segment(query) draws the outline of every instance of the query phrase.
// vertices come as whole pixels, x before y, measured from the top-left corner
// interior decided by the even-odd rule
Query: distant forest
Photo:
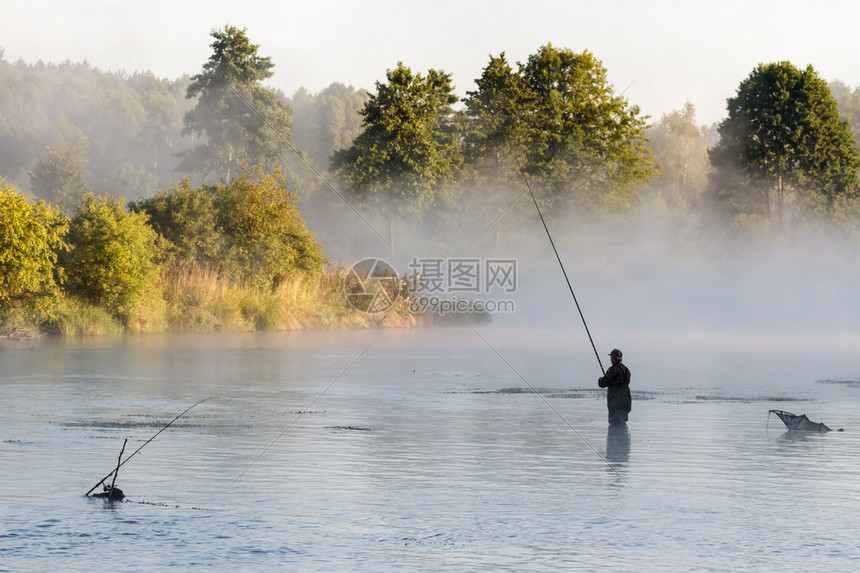
[[[709,126],[697,124],[694,103],[655,119],[643,116],[636,105],[614,95],[596,56],[544,45],[524,63],[511,64],[500,53],[479,74],[477,91],[453,95],[451,76],[435,69],[422,75],[399,63],[372,90],[334,83],[316,94],[302,88],[290,96],[262,85],[275,63],[258,57],[243,31],[229,26],[213,32],[215,53],[200,75],[165,79],[144,70],[132,73],[104,71],[84,63],[7,62],[0,54],[0,181],[33,200],[42,198],[70,217],[86,192],[132,201],[151,197],[189,177],[192,184],[218,184],[229,172],[193,160],[202,143],[214,141],[213,126],[194,116],[207,94],[195,85],[219,56],[217,42],[244,42],[250,56],[264,62],[262,75],[253,81],[279,102],[278,133],[268,133],[265,143],[282,156],[274,164],[246,156],[250,164],[282,168],[290,182],[302,192],[332,184],[359,208],[384,217],[394,216],[442,224],[451,210],[480,209],[501,187],[522,189],[524,179],[542,183],[549,213],[593,213],[655,207],[677,218],[721,226],[728,232],[759,230],[783,232],[785,226],[823,220],[853,235],[858,225],[856,158],[860,134],[860,91],[837,81],[825,85],[812,69],[798,70],[787,63],[761,65],[742,81],[724,122]],[[803,132],[804,141],[754,148],[743,137],[753,129],[802,132],[815,122],[800,117],[795,125],[763,126],[741,98],[765,92],[781,81],[794,73],[797,89],[812,94],[821,118],[828,101],[836,102],[841,127],[854,139],[851,151]],[[411,125],[389,119],[411,110],[434,109]],[[806,97],[792,92],[789,103]],[[542,86],[540,77],[553,78]],[[484,218],[499,210],[487,209]]]
[[[83,184],[96,195],[106,194],[130,200],[150,196],[194,174],[179,169],[182,154],[195,146],[194,135],[183,135],[183,118],[197,103],[185,96],[191,81],[188,75],[173,79],[159,78],[147,71],[124,73],[98,70],[85,62],[42,63],[6,62],[0,48],[0,176],[21,191],[39,199],[51,200],[32,188],[33,170],[52,153],[70,156],[84,177]],[[292,110],[292,140],[320,170],[326,170],[334,150],[347,147],[360,131],[361,119],[359,112],[367,98],[366,90],[335,83],[314,95],[302,88],[291,97],[275,92]]]

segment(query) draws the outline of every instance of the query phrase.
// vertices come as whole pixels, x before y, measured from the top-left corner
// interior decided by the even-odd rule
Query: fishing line
[[[367,347],[363,349],[341,373],[318,394],[308,406],[293,419],[287,427],[276,436],[274,440],[261,451],[257,456],[227,487],[229,488],[234,484],[293,426],[334,384],[374,345],[390,327],[386,326],[374,339]]]
[[[511,363],[506,360],[480,333],[470,325],[470,329],[520,378],[529,388],[531,392],[538,396],[564,423],[571,430],[609,467],[628,487],[632,487],[617,470],[614,466],[605,459],[603,455],[589,443],[581,433],[563,416],[559,413],[557,409],[522,376]]]
[[[104,477],[85,494],[87,496],[100,485],[101,485],[127,462],[151,442],[161,433],[169,427],[182,416],[196,406],[215,397],[209,397],[198,402],[189,407],[177,416],[144,443],[124,460],[116,466],[117,467]]]
[[[237,92],[235,88],[231,87],[231,92],[251,110],[256,115],[260,118],[262,122],[274,132],[276,136],[292,151],[296,154],[307,167],[311,169],[316,176],[350,208],[387,246],[391,246],[389,242],[377,231],[373,225],[364,218],[343,195],[336,190],[329,182],[302,154],[292,143],[281,135],[257,109],[250,104],[242,95]]]

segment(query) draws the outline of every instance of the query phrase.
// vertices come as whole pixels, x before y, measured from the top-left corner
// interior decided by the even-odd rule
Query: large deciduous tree
[[[199,143],[184,154],[180,169],[200,174],[203,178],[214,175],[228,182],[242,160],[268,168],[275,168],[288,148],[292,124],[289,105],[272,91],[259,84],[273,75],[271,58],[258,55],[259,46],[251,43],[244,30],[229,25],[220,30],[212,30],[212,54],[200,73],[193,77],[187,91],[187,98],[199,97],[197,105],[185,115],[183,134],[199,138]]]
[[[397,67],[387,72],[387,82],[376,82],[376,92],[371,94],[361,111],[363,130],[348,149],[335,152],[333,164],[348,187],[364,200],[374,199],[384,203],[383,210],[419,215],[435,204],[445,194],[445,185],[453,179],[462,162],[458,139],[457,121],[452,106],[456,101],[449,74],[431,69],[426,76],[414,72],[399,62]]]
[[[719,126],[720,141],[710,153],[715,170],[713,183],[716,196],[740,216],[758,216],[770,221],[778,233],[782,231],[788,205],[795,206],[800,217],[803,206],[832,215],[837,199],[855,189],[860,158],[846,122],[840,120],[837,105],[827,84],[810,65],[802,70],[785,61],[758,65],[740,85],[735,96],[728,100],[728,116]]]
[[[530,178],[543,177],[552,192],[550,204],[567,204],[579,209],[589,210],[606,206],[627,207],[635,200],[635,185],[645,183],[653,171],[653,160],[645,138],[646,119],[641,116],[638,106],[630,106],[623,97],[614,95],[601,62],[587,51],[580,54],[546,45],[528,59],[521,71],[527,87],[527,105],[530,109],[525,125],[523,140],[526,173]]]
[[[629,207],[636,198],[635,186],[645,183],[653,173],[653,161],[645,135],[647,122],[637,106],[632,106],[621,96],[615,96],[601,62],[591,52],[575,53],[568,49],[558,49],[549,44],[536,51],[514,74],[502,55],[492,59],[477,83],[479,88],[465,100],[470,129],[466,142],[474,162],[478,151],[501,157],[501,150],[509,145],[514,155],[516,170],[532,182],[539,182],[545,189],[543,200],[552,210],[568,207],[589,211],[610,207]]]
[[[525,87],[522,76],[513,70],[502,52],[498,57],[491,57],[480,78],[476,79],[477,90],[467,92],[465,113],[468,119],[464,147],[468,162],[476,168],[480,177],[488,179],[494,183],[506,183],[523,184],[516,156],[512,157],[510,151],[521,153],[516,138],[524,116]]]

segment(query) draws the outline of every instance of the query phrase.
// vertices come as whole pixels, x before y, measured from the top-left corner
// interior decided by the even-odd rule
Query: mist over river
[[[854,333],[693,331],[626,331],[620,345],[632,373],[633,409],[627,429],[610,431],[596,357],[580,328],[533,327],[499,321],[462,327],[218,335],[185,335],[10,341],[0,343],[0,571],[560,571],[857,571],[860,557],[860,337]],[[205,398],[121,467],[117,483],[128,497],[113,503],[83,495],[116,465],[124,437],[129,455],[185,409]],[[788,410],[845,432],[789,433],[770,409]],[[595,339],[616,345],[609,332],[595,331]]]

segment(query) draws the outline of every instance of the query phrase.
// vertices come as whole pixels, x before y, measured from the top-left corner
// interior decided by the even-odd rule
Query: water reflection
[[[807,443],[812,444],[827,438],[829,433],[825,432],[801,431],[793,431],[787,430],[776,437],[777,444],[791,446],[797,444]]]
[[[606,460],[615,466],[620,465],[627,465],[629,458],[631,441],[629,431],[626,425],[621,426],[609,425],[607,430],[606,445]]]

